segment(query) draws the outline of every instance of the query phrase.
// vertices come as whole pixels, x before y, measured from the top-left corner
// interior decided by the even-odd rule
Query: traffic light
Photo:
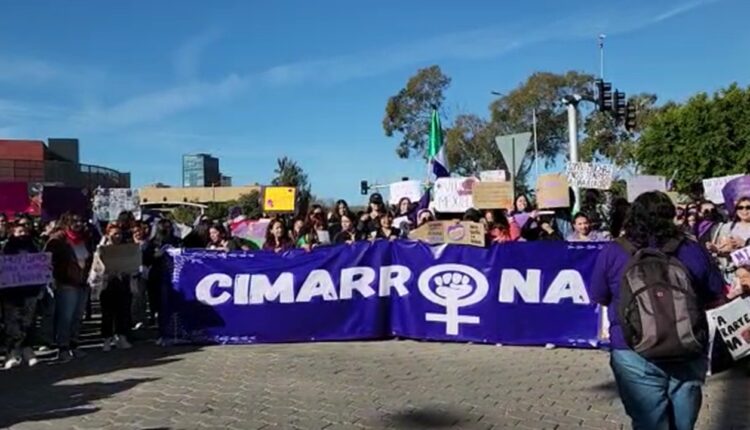
[[[362,181],[361,182],[361,195],[368,195],[369,191],[369,188],[368,181],[364,180]]]
[[[612,95],[612,107],[614,116],[617,123],[621,123],[625,119],[627,111],[626,98],[626,94],[623,92],[615,91]]]
[[[636,127],[636,107],[632,102],[628,102],[626,106],[625,127],[627,131],[633,131]]]
[[[597,96],[598,100],[597,104],[600,111],[603,112],[611,111],[613,107],[612,100],[613,95],[612,92],[612,84],[609,82],[605,82],[602,80],[596,80],[597,92]]]

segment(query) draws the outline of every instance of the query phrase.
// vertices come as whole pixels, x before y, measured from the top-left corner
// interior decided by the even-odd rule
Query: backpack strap
[[[681,245],[683,240],[680,238],[673,238],[669,240],[662,246],[661,251],[667,255],[674,255],[678,249]]]
[[[614,242],[616,243],[622,248],[631,256],[635,255],[638,251],[638,248],[634,245],[628,240],[624,237],[618,237]]]

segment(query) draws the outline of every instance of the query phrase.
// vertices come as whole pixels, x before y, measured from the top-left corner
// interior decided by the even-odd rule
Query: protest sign
[[[6,255],[0,255],[0,289],[12,287],[44,285],[52,282],[52,276],[51,253],[26,253],[28,254]]]
[[[731,253],[731,258],[735,266],[741,266],[746,265],[750,263],[750,246],[740,249],[735,251]]]
[[[733,358],[737,360],[745,357],[750,356],[750,299],[747,298],[743,299],[738,298],[720,307],[707,312],[707,316],[711,322],[710,327],[715,327],[719,332]]]
[[[537,182],[537,204],[538,208],[543,209],[566,208],[570,206],[570,197],[568,180],[563,174],[543,174],[538,177]]]
[[[230,229],[233,237],[249,240],[253,241],[257,246],[262,248],[265,242],[267,230],[271,220],[267,219],[253,220],[241,219],[241,220],[230,222]]]
[[[296,188],[292,187],[264,187],[263,192],[263,210],[266,212],[294,212],[296,207]]]
[[[628,201],[632,202],[641,194],[652,191],[657,191],[666,192],[666,178],[662,176],[643,175],[640,175],[629,178],[627,181],[627,191]]]
[[[580,162],[567,163],[566,172],[568,181],[571,186],[589,189],[595,189],[606,190],[610,189],[614,173],[614,166],[610,164],[604,164]]]
[[[725,201],[722,191],[726,184],[732,180],[743,176],[743,174],[736,174],[721,177],[709,178],[702,181],[704,192],[704,198],[716,204],[723,204]]]
[[[422,196],[422,185],[420,181],[416,180],[409,180],[392,183],[389,186],[389,203],[396,206],[402,198],[407,198],[412,202],[418,201]]]
[[[479,174],[480,180],[483,182],[506,182],[506,175],[507,175],[505,170],[490,170],[488,171],[481,171]]]
[[[483,247],[485,243],[485,230],[483,224],[466,221],[435,221],[429,222],[418,228],[410,232],[409,239],[419,240],[431,244],[456,244],[469,245]]]
[[[51,187],[45,186],[42,188],[41,209],[41,217],[44,222],[59,219],[61,215],[67,212],[80,216],[84,219],[88,219],[90,213],[89,208],[89,199],[84,189],[73,187],[63,187],[57,186]]]
[[[472,194],[473,200],[473,207],[479,209],[507,209],[512,208],[514,198],[512,184],[508,182],[476,182],[473,186]]]
[[[140,216],[140,202],[138,190],[133,190],[126,188],[110,188],[108,189],[100,188],[95,191],[93,201],[93,214],[95,218],[100,221],[115,221],[121,212],[132,212],[138,219]]]
[[[126,274],[138,272],[142,263],[142,255],[140,245],[131,243],[129,244],[103,246],[99,248],[99,255],[107,273],[112,274],[117,274],[122,273]]]
[[[434,185],[434,196],[435,210],[439,212],[448,213],[462,213],[469,209],[473,206],[472,192],[473,186],[478,181],[474,178],[456,177],[458,178],[441,178],[437,179]]]
[[[738,200],[743,197],[750,197],[750,176],[741,176],[727,182],[722,190],[725,206],[730,214],[734,214],[734,207]]]

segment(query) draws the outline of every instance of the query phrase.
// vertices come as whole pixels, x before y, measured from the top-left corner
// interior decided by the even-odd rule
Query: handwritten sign
[[[101,188],[96,190],[94,194],[92,210],[97,220],[104,221],[115,221],[121,212],[131,212],[138,217],[140,210],[140,202],[138,190],[133,190],[126,188],[115,188],[103,189]]]
[[[479,174],[480,180],[483,182],[505,182],[506,180],[507,174],[505,170],[490,170],[488,171],[481,171]]]
[[[627,193],[628,199],[631,203],[641,194],[652,191],[657,191],[666,192],[666,178],[662,176],[643,175],[640,175],[627,179]]]
[[[722,192],[726,184],[732,180],[744,176],[741,174],[735,174],[721,177],[709,178],[702,181],[705,199],[710,201],[718,205],[725,203],[724,197]]]
[[[750,356],[750,299],[736,299],[731,302],[720,307],[706,312],[711,326],[718,330],[729,351],[734,359],[737,360]]]
[[[569,184],[566,176],[559,174],[545,174],[539,176],[537,182],[537,206],[541,209],[566,208],[570,206]]]
[[[263,190],[263,210],[266,212],[294,212],[296,207],[296,188],[292,187],[265,187]]]
[[[420,200],[422,196],[422,189],[421,182],[417,180],[409,180],[407,181],[401,181],[390,184],[389,189],[389,202],[394,205],[398,204],[402,198],[407,198],[412,202]]]
[[[29,254],[5,255],[0,255],[0,289],[12,287],[44,285],[52,282],[52,276],[51,253],[27,253]]]
[[[98,251],[106,272],[110,274],[117,274],[121,273],[128,274],[138,272],[142,263],[142,255],[140,245],[131,243],[128,244],[105,246],[100,247]]]
[[[568,163],[566,169],[566,173],[570,184],[581,188],[607,190],[611,188],[614,172],[614,166],[610,164],[604,164],[579,162]]]
[[[736,267],[742,266],[750,264],[750,246],[735,251],[731,253],[731,258]]]
[[[462,213],[473,207],[473,200],[472,195],[473,185],[478,181],[474,178],[440,178],[436,180],[434,187],[434,196],[435,210],[439,212],[448,213]]]
[[[458,244],[484,247],[485,243],[485,230],[483,224],[466,221],[433,221],[425,224],[417,229],[410,232],[409,239],[419,240],[433,245],[442,244]]]
[[[473,195],[473,207],[480,209],[507,209],[512,207],[514,198],[512,184],[508,182],[478,182],[473,185],[472,197]]]

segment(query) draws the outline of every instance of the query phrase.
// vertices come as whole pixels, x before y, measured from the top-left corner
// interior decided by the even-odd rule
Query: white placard
[[[725,185],[732,180],[744,176],[744,174],[736,174],[722,177],[710,178],[702,180],[704,191],[704,195],[705,199],[711,201],[717,205],[725,203],[722,191]]]
[[[710,322],[709,327],[715,327],[719,332],[721,337],[727,346],[732,356],[736,360],[750,356],[750,299],[747,298],[743,299],[738,298],[718,308],[707,311],[707,316]]]
[[[614,172],[614,166],[610,164],[604,164],[579,162],[568,163],[566,171],[569,183],[571,186],[589,189],[607,190],[611,188]]]
[[[627,181],[627,192],[628,200],[632,202],[641,194],[652,191],[657,191],[666,192],[666,178],[663,176],[639,175],[629,178]]]
[[[473,207],[473,199],[472,192],[473,184],[478,180],[475,178],[469,178],[458,177],[454,178],[440,178],[436,180],[434,187],[434,195],[435,209],[437,212],[450,213],[462,213]]]
[[[730,254],[733,262],[736,267],[747,265],[750,261],[750,246],[734,251]]]
[[[490,170],[488,171],[483,171],[479,172],[479,177],[482,182],[506,182],[506,170]]]
[[[138,190],[133,190],[126,188],[108,188],[106,189],[100,188],[95,191],[92,208],[93,213],[96,219],[100,221],[112,221],[116,220],[120,213],[128,211],[133,213],[136,218],[140,218],[140,202]]]
[[[390,184],[389,189],[389,204],[397,205],[402,198],[409,198],[411,202],[419,201],[422,196],[422,186],[420,181],[416,180],[410,180],[406,181],[401,181]]]

